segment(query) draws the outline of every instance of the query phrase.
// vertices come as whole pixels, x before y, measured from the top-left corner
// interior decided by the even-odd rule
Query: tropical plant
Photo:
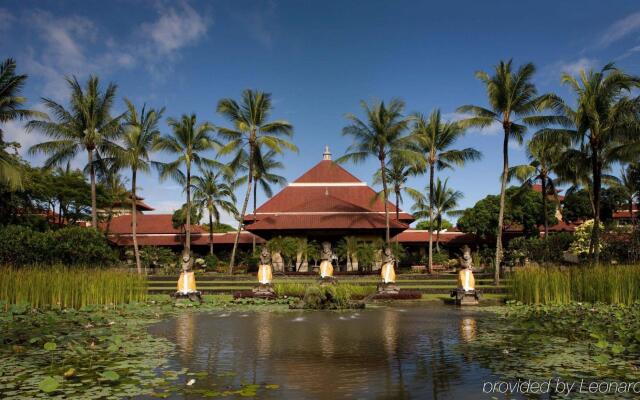
[[[298,148],[284,137],[292,137],[293,127],[289,122],[282,120],[268,121],[272,108],[271,94],[259,91],[245,90],[242,94],[242,99],[240,103],[228,98],[220,100],[217,106],[217,112],[232,122],[233,128],[218,128],[219,135],[228,140],[227,144],[221,148],[219,155],[235,153],[229,167],[235,170],[244,163],[248,166],[247,173],[247,189],[239,217],[238,227],[235,238],[229,265],[229,270],[232,274],[241,231],[244,223],[244,219],[256,174],[260,170],[258,166],[263,165],[261,158],[263,148],[282,154],[285,148],[296,152]]]
[[[416,168],[406,164],[403,160],[392,156],[388,162],[384,171],[387,175],[387,184],[391,187],[395,197],[395,213],[396,221],[399,221],[400,206],[403,202],[402,193],[407,190],[406,184],[409,177],[416,174]],[[382,183],[381,169],[374,174],[373,184],[378,185]],[[376,194],[376,199],[383,196],[384,192],[383,190]]]
[[[634,178],[634,173],[633,166],[629,165],[625,169],[621,169],[620,180],[617,186],[623,190],[625,194],[627,199],[630,222],[634,227],[636,224],[636,217],[634,211],[634,206],[636,203],[636,199],[640,194],[640,182]]]
[[[372,156],[378,160],[381,171],[385,171],[388,158],[393,157],[404,160],[411,164],[418,165],[418,154],[409,148],[409,142],[404,134],[409,125],[410,119],[402,115],[406,104],[398,99],[392,99],[389,103],[379,102],[371,106],[362,100],[361,106],[365,113],[365,120],[360,119],[352,114],[348,114],[347,119],[352,123],[342,129],[343,136],[353,136],[354,143],[347,149],[346,154],[335,161],[340,163],[350,160],[356,163],[362,162]],[[385,242],[389,244],[390,236],[388,202],[388,189],[387,174],[382,173],[381,178],[383,190],[383,200],[385,216]]]
[[[50,156],[44,163],[45,167],[64,164],[76,157],[81,150],[87,151],[87,166],[90,178],[91,192],[91,217],[92,227],[97,228],[96,162],[103,156],[112,154],[112,144],[121,134],[121,123],[122,114],[114,117],[110,114],[115,98],[117,86],[111,82],[104,91],[101,90],[98,77],[90,76],[84,89],[75,77],[66,79],[71,91],[68,109],[48,98],[43,98],[44,105],[54,117],[55,121],[47,119],[30,121],[27,125],[27,131],[37,130],[55,140],[39,143],[28,149],[31,154],[42,153]]]
[[[233,185],[230,181],[229,175],[220,169],[214,170],[208,169],[203,171],[201,176],[194,176],[192,183],[194,195],[194,202],[201,208],[207,209],[208,213],[209,223],[208,227],[209,233],[209,254],[213,256],[213,236],[214,230],[220,225],[220,212],[224,211],[236,217],[238,212],[235,206],[236,198],[233,189]]]
[[[467,162],[481,159],[481,153],[472,147],[459,150],[449,148],[465,134],[465,128],[459,122],[442,122],[440,110],[433,110],[428,120],[422,115],[417,115],[412,134],[418,151],[424,156],[429,171],[428,198],[430,228],[429,243],[429,270],[431,270],[433,262],[433,240],[432,236],[433,228],[433,221],[437,218],[434,214],[434,200],[433,195],[435,194],[434,179],[436,169],[441,170],[447,168],[452,169],[454,165],[462,166]]]
[[[534,115],[544,108],[550,95],[537,96],[536,86],[531,81],[536,68],[532,63],[525,64],[515,71],[512,67],[512,60],[500,62],[495,68],[494,76],[482,71],[476,72],[476,77],[485,84],[490,108],[471,105],[458,107],[457,112],[472,115],[459,122],[465,127],[476,127],[485,128],[497,123],[502,127],[504,132],[502,149],[503,163],[497,232],[496,233],[496,250],[494,280],[496,285],[500,282],[500,268],[503,249],[502,240],[505,206],[505,193],[508,179],[509,163],[508,152],[510,139],[515,139],[517,143],[522,144],[528,125],[540,126],[564,121],[560,118],[552,115],[545,116]]]
[[[26,81],[28,75],[16,75],[16,63],[14,59],[8,57],[0,66],[0,182],[4,182],[12,189],[17,189],[22,186],[20,169],[16,166],[20,165],[14,159],[6,150],[7,147],[16,147],[18,144],[10,143],[5,143],[2,125],[10,121],[36,117],[47,117],[40,112],[22,108],[27,99],[20,95]]]
[[[545,134],[545,130],[540,130],[534,134],[531,140],[527,143],[526,154],[531,163],[527,164],[514,166],[509,169],[508,180],[514,177],[518,179],[522,184],[528,187],[532,187],[535,182],[539,181],[541,185],[541,194],[543,209],[544,233],[546,238],[548,235],[548,210],[547,205],[548,199],[551,195],[558,203],[557,191],[550,173],[557,170],[562,160],[562,155],[569,145],[569,139],[565,136],[556,136]]]
[[[185,114],[179,119],[169,118],[167,122],[172,129],[171,135],[159,137],[154,146],[154,150],[162,151],[177,155],[177,159],[171,162],[158,164],[161,179],[171,178],[180,184],[184,189],[186,193],[185,234],[185,251],[190,253],[191,243],[191,211],[192,167],[195,166],[202,170],[206,168],[216,167],[220,164],[201,155],[205,152],[219,147],[219,143],[212,135],[215,129],[211,123],[207,122],[197,123],[196,114],[189,115]],[[180,169],[184,166],[184,170]]]
[[[278,253],[283,259],[286,266],[289,267],[294,257],[296,257],[299,246],[297,241],[295,238],[289,237],[276,236],[267,241],[266,246],[272,253]]]
[[[344,259],[347,265],[347,269],[353,270],[355,265],[360,266],[358,256],[358,251],[360,244],[360,239],[355,236],[346,236],[339,241],[336,248],[336,252],[340,258]]]
[[[142,267],[137,237],[137,175],[139,171],[146,173],[150,172],[153,162],[150,158],[150,154],[160,137],[160,132],[158,128],[158,123],[162,116],[164,110],[147,109],[145,105],[138,111],[132,102],[125,99],[127,109],[122,128],[123,133],[120,139],[122,144],[114,143],[110,145],[113,156],[109,161],[118,169],[128,168],[131,173],[131,187],[130,196],[132,224],[132,237],[137,273],[142,274]]]
[[[603,172],[612,161],[631,161],[637,154],[640,143],[638,139],[639,124],[638,119],[640,108],[637,99],[630,98],[631,90],[640,86],[640,78],[626,74],[611,63],[606,65],[599,71],[581,71],[578,78],[565,73],[562,77],[562,82],[571,88],[576,98],[576,107],[572,108],[560,98],[554,97],[549,100],[549,105],[563,116],[563,128],[547,128],[549,134],[569,137],[578,148],[567,151],[574,160],[577,152],[583,153],[579,158],[589,164],[591,174],[594,221],[590,246],[594,262],[598,265],[600,250],[599,240],[600,224],[600,205],[603,180]]]

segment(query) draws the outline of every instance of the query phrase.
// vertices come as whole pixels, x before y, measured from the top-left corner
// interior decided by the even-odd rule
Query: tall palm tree
[[[230,176],[221,169],[207,169],[203,171],[201,176],[194,176],[192,179],[192,186],[194,194],[194,201],[199,207],[207,209],[209,221],[209,247],[210,255],[213,255],[213,232],[220,222],[220,211],[225,211],[230,214],[236,216],[238,212],[235,206],[236,198],[234,192],[234,187],[230,180]]]
[[[403,115],[405,103],[398,99],[392,99],[389,103],[379,102],[371,106],[362,100],[360,104],[365,113],[365,120],[360,119],[351,113],[346,116],[351,123],[342,130],[343,136],[353,136],[354,143],[347,150],[346,154],[335,161],[340,163],[350,160],[356,163],[362,162],[371,157],[375,157],[379,163],[380,171],[384,171],[388,158],[393,156],[405,160],[412,165],[418,163],[417,153],[409,149],[409,142],[404,134],[405,134],[411,120]],[[383,189],[383,200],[385,215],[385,244],[389,245],[390,237],[388,203],[388,189],[387,174],[382,173],[381,178]]]
[[[458,208],[459,202],[463,197],[463,193],[452,188],[448,187],[448,178],[443,181],[438,177],[432,191],[428,186],[426,190],[429,195],[425,196],[420,192],[414,189],[408,191],[414,202],[412,210],[417,218],[427,218],[435,220],[436,224],[436,251],[440,252],[439,241],[443,215],[455,215],[459,214]]]
[[[277,174],[274,170],[283,169],[285,165],[280,161],[276,160],[277,153],[273,150],[269,150],[264,154],[259,147],[257,150],[258,155],[255,159],[256,163],[253,196],[253,219],[255,224],[257,218],[256,214],[257,202],[257,192],[259,185],[263,192],[269,199],[274,195],[271,186],[275,184],[281,187],[286,185],[287,181],[285,177]],[[253,244],[252,249],[254,255],[256,252],[256,239],[254,234],[253,237]]]
[[[576,107],[572,108],[560,98],[555,97],[550,100],[550,106],[560,112],[565,119],[564,128],[549,129],[550,133],[562,136],[568,136],[583,154],[582,158],[588,160],[591,172],[594,221],[590,246],[593,251],[594,263],[599,264],[600,197],[604,171],[608,164],[617,161],[629,161],[636,157],[640,149],[638,116],[640,111],[638,100],[629,97],[632,89],[640,87],[640,78],[626,74],[611,63],[606,65],[599,71],[581,71],[578,78],[564,73],[561,82],[568,85],[576,96]]]
[[[102,183],[107,191],[109,199],[109,209],[107,213],[105,233],[107,236],[110,231],[110,227],[113,216],[114,205],[117,204],[123,205],[131,201],[131,195],[129,191],[126,187],[126,181],[128,180],[120,175],[117,168],[112,167],[107,170],[105,175],[101,179]]]
[[[435,192],[434,181],[436,169],[440,170],[448,168],[453,169],[453,165],[462,166],[467,162],[481,159],[481,153],[474,148],[454,149],[449,148],[465,134],[465,128],[459,122],[446,122],[442,121],[440,110],[436,109],[430,115],[428,120],[422,115],[417,114],[412,133],[416,146],[425,159],[429,172],[429,192],[432,196]],[[432,270],[433,256],[433,241],[432,234],[434,217],[429,217],[430,225],[428,267],[430,272]],[[430,195],[429,200],[429,210],[433,214],[434,200]]]
[[[620,179],[618,186],[622,188],[627,197],[629,214],[631,223],[634,227],[636,224],[636,218],[634,214],[634,206],[636,198],[640,195],[640,186],[634,178],[633,173],[630,166],[627,166],[627,168],[621,170],[621,174]]]
[[[409,177],[416,174],[416,168],[407,164],[402,160],[396,157],[391,157],[386,166],[385,171],[387,175],[387,184],[391,187],[394,194],[395,195],[396,221],[399,221],[400,206],[403,202],[402,193],[407,189],[406,184]],[[379,169],[374,175],[373,184],[377,185],[382,183],[382,175]],[[376,194],[376,199],[382,196],[384,192],[382,191]]]
[[[211,167],[220,167],[218,163],[201,155],[205,152],[219,148],[220,144],[212,135],[215,131],[215,127],[208,122],[197,123],[197,118],[195,114],[183,114],[180,119],[169,118],[167,122],[172,130],[171,135],[159,137],[153,149],[177,155],[176,159],[171,162],[159,164],[160,178],[164,180],[170,177],[180,184],[186,192],[185,250],[188,254],[191,249],[191,209],[192,167],[195,166],[202,170]],[[180,169],[184,166],[184,170]]]
[[[28,99],[20,95],[26,81],[28,75],[16,75],[16,63],[14,59],[8,57],[0,66],[0,181],[4,182],[12,189],[16,189],[22,187],[21,173],[14,158],[5,150],[12,145],[5,143],[3,134],[2,125],[10,121],[36,117],[43,118],[47,117],[43,113],[22,108]]]
[[[111,143],[113,157],[104,161],[110,161],[118,168],[128,168],[131,173],[131,186],[132,236],[137,272],[142,274],[139,248],[137,238],[137,199],[136,188],[138,171],[146,173],[150,172],[153,162],[150,158],[150,154],[160,137],[158,125],[164,110],[147,109],[145,105],[138,111],[132,102],[125,99],[127,110],[122,127],[123,133],[121,137],[122,146],[117,143]]]
[[[235,153],[229,167],[237,171],[244,162],[247,167],[247,189],[239,219],[238,227],[230,260],[229,271],[233,272],[238,243],[257,170],[257,166],[261,164],[260,155],[263,147],[281,155],[285,149],[297,151],[297,147],[285,138],[293,136],[293,127],[288,121],[282,120],[269,121],[272,108],[271,94],[252,90],[244,90],[240,103],[230,98],[220,100],[217,106],[217,111],[234,125],[230,128],[219,128],[218,132],[222,137],[227,139],[228,143],[220,150],[219,155]]]
[[[547,130],[541,129],[533,135],[532,139],[527,143],[526,152],[528,158],[530,162],[526,164],[514,166],[509,169],[508,178],[510,180],[515,177],[524,185],[530,187],[538,180],[541,185],[541,192],[543,208],[544,233],[546,239],[548,236],[548,220],[547,205],[549,196],[553,196],[557,201],[557,192],[551,174],[561,168],[559,164],[562,162],[562,155],[567,149],[569,142],[568,137],[551,135]]]
[[[71,91],[68,110],[51,99],[43,98],[44,105],[54,117],[56,121],[44,120],[32,120],[27,125],[27,131],[36,130],[54,139],[50,141],[37,144],[30,148],[29,154],[43,153],[50,156],[44,163],[45,167],[64,164],[77,156],[79,152],[83,150],[87,152],[88,165],[91,187],[91,208],[92,226],[97,228],[96,171],[96,165],[94,161],[98,160],[104,155],[111,155],[111,145],[121,133],[121,114],[115,117],[111,116],[111,109],[115,98],[117,86],[111,82],[104,91],[101,90],[98,77],[90,76],[84,89],[75,77],[66,79]]]
[[[504,132],[502,149],[503,161],[503,167],[501,181],[500,204],[496,237],[495,273],[494,278],[495,284],[499,284],[500,276],[500,269],[503,252],[502,240],[505,203],[505,193],[508,177],[509,163],[508,152],[509,140],[514,138],[520,145],[523,141],[528,125],[538,126],[562,122],[559,118],[553,115],[548,116],[534,115],[544,108],[548,95],[538,96],[536,87],[532,82],[532,77],[535,71],[533,63],[526,63],[516,70],[512,69],[512,60],[499,62],[492,76],[482,71],[476,72],[476,77],[485,84],[490,108],[486,108],[473,105],[460,106],[456,111],[472,116],[459,122],[465,127],[477,127],[484,128],[496,123],[500,124]]]

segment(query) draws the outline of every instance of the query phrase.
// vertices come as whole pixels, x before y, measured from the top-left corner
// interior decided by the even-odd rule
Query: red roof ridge
[[[365,183],[353,175],[340,165],[331,160],[322,160],[295,180],[289,185],[316,183],[329,184],[327,183],[337,184],[335,183],[366,185]]]

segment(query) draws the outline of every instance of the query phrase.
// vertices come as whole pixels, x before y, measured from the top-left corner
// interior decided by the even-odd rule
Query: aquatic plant
[[[526,304],[567,304],[573,301],[594,303],[599,302],[610,304],[621,304],[630,305],[640,300],[640,265],[609,265],[611,266],[558,267],[530,267],[519,269],[513,273],[510,283],[510,294],[513,299]]]
[[[121,270],[113,269],[101,269],[84,267],[44,266],[32,266],[18,269],[4,266],[0,268],[0,303],[4,305],[4,312],[11,305],[20,305],[27,304],[37,309],[58,308],[64,309],[69,308],[79,309],[88,305],[114,306],[120,304],[145,301],[147,294],[147,278]]]

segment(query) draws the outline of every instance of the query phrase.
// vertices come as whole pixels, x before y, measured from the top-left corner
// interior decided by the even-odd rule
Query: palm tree
[[[416,174],[416,168],[406,164],[404,161],[396,157],[391,157],[387,164],[385,171],[387,175],[387,184],[392,187],[395,197],[396,221],[399,221],[400,205],[403,203],[402,192],[406,190],[406,184],[409,177]],[[382,183],[382,177],[381,172],[379,169],[374,175],[373,184],[377,185]],[[384,191],[382,191],[376,194],[375,200],[383,195]]]
[[[88,160],[87,164],[89,171],[91,187],[91,206],[92,226],[97,228],[96,171],[96,161],[104,155],[110,155],[112,151],[111,145],[121,134],[120,122],[122,115],[111,117],[111,109],[115,98],[117,86],[111,82],[105,91],[101,90],[98,77],[90,76],[84,89],[75,77],[67,78],[67,82],[71,90],[71,95],[68,109],[50,99],[43,98],[43,103],[57,121],[43,120],[32,120],[27,125],[27,131],[37,130],[50,137],[54,140],[37,144],[30,148],[29,154],[43,153],[50,156],[44,163],[45,167],[64,164],[77,156],[79,152],[83,150],[87,152]]]
[[[350,160],[356,163],[362,162],[371,156],[377,158],[380,167],[380,171],[384,171],[388,157],[395,157],[405,160],[411,164],[418,164],[417,153],[409,149],[408,142],[404,134],[408,127],[410,119],[402,115],[405,106],[404,102],[398,99],[392,99],[389,103],[379,102],[370,107],[364,100],[360,103],[365,113],[365,119],[361,120],[353,114],[348,114],[347,119],[352,123],[342,129],[343,136],[353,136],[354,142],[347,150],[346,154],[335,161],[340,163]],[[389,245],[390,237],[388,203],[388,189],[387,174],[382,173],[381,178],[383,189],[383,200],[385,215],[385,243]]]
[[[12,155],[8,153],[5,149],[12,146],[4,142],[4,137],[1,123],[3,124],[13,120],[37,117],[46,118],[44,114],[40,112],[21,108],[28,100],[20,95],[26,81],[28,75],[16,75],[16,63],[14,59],[8,57],[0,66],[0,180],[8,185],[10,189],[16,189],[22,187],[21,172],[16,161]]]
[[[459,122],[442,122],[440,110],[436,109],[431,114],[428,120],[422,115],[417,114],[412,133],[418,151],[423,154],[429,170],[429,180],[428,193],[435,194],[434,182],[435,170],[440,170],[448,168],[453,169],[453,165],[462,166],[468,161],[473,161],[481,159],[481,153],[473,148],[455,149],[449,148],[465,134],[465,129]],[[433,241],[432,234],[434,217],[429,217],[429,250],[428,269],[432,271],[433,255]],[[430,216],[434,208],[434,199],[430,196],[429,201]]]
[[[600,196],[603,179],[603,171],[614,161],[629,161],[636,157],[640,146],[638,115],[640,109],[637,99],[627,98],[633,88],[640,87],[640,78],[629,75],[616,68],[612,63],[606,65],[599,71],[581,71],[579,78],[563,73],[562,83],[567,84],[574,92],[576,99],[576,107],[572,108],[561,99],[556,97],[550,99],[550,106],[562,114],[564,121],[564,128],[549,128],[549,133],[561,136],[568,136],[583,154],[582,158],[590,164],[594,218],[590,247],[593,251],[594,263],[599,264]],[[573,150],[568,154],[573,154],[577,150]]]
[[[217,106],[217,112],[232,122],[233,128],[219,128],[218,133],[229,141],[220,151],[221,155],[235,153],[230,167],[236,171],[244,162],[247,167],[247,189],[241,212],[229,266],[230,274],[233,270],[237,248],[253,184],[258,170],[257,166],[261,165],[261,151],[263,147],[278,154],[282,154],[285,148],[297,152],[297,147],[285,138],[293,136],[293,126],[285,120],[277,120],[268,122],[272,107],[271,94],[252,90],[244,90],[240,103],[228,98],[220,100]]]
[[[431,219],[435,220],[436,224],[436,251],[440,252],[439,242],[442,225],[442,219],[444,214],[451,215],[455,215],[459,214],[458,207],[458,203],[463,197],[463,193],[452,188],[448,187],[448,178],[443,182],[438,177],[432,192],[429,187],[425,188],[428,194],[426,197],[420,192],[412,188],[408,192],[415,202],[412,211],[416,217],[420,219],[424,218],[430,220],[430,228],[432,225]],[[431,235],[432,229],[429,230]]]
[[[261,187],[265,195],[270,198],[274,195],[270,185],[276,184],[282,187],[287,183],[286,178],[274,172],[274,170],[283,169],[284,165],[282,162],[275,159],[277,152],[270,150],[263,154],[260,148],[256,149],[259,156],[255,157],[256,164],[253,195],[253,217],[254,223],[256,222],[257,194],[258,185]],[[256,251],[256,239],[254,234],[253,237],[253,255]]]
[[[119,168],[129,168],[131,172],[131,192],[130,190],[132,213],[132,236],[137,272],[142,275],[142,269],[137,238],[137,202],[136,187],[138,170],[146,173],[150,172],[151,166],[154,162],[150,160],[150,154],[160,137],[158,125],[165,108],[159,110],[147,109],[145,104],[139,112],[131,101],[125,99],[127,110],[122,128],[123,132],[121,139],[122,145],[111,143],[113,157],[104,159]]]
[[[630,165],[625,169],[621,170],[620,182],[617,186],[621,187],[624,191],[627,197],[630,219],[632,225],[635,226],[636,224],[636,219],[634,213],[634,209],[635,199],[639,196],[640,192],[640,187],[637,180],[634,179],[633,173]]]
[[[190,253],[191,239],[191,209],[192,167],[195,166],[202,170],[208,167],[218,167],[219,163],[202,156],[201,153],[217,148],[221,145],[212,135],[216,128],[209,122],[197,123],[196,114],[183,114],[180,119],[169,118],[167,122],[172,130],[171,135],[159,137],[154,146],[154,150],[162,151],[177,155],[177,159],[168,163],[159,164],[160,178],[163,180],[170,177],[180,184],[186,192],[185,251]],[[184,165],[185,171],[180,170]]]
[[[201,172],[203,176],[194,176],[192,180],[192,186],[194,194],[194,201],[202,208],[206,208],[209,215],[209,245],[210,255],[213,255],[213,232],[215,227],[219,226],[221,210],[226,212],[235,216],[238,212],[235,206],[236,198],[233,189],[234,187],[225,171],[218,169],[216,170],[208,169]]]
[[[501,264],[503,249],[502,242],[505,202],[505,193],[508,177],[509,164],[508,153],[509,140],[514,139],[521,145],[528,125],[537,126],[561,122],[561,119],[555,116],[545,116],[533,115],[544,108],[549,95],[537,96],[536,86],[531,81],[536,68],[532,63],[525,64],[515,71],[512,67],[512,60],[500,62],[495,68],[495,74],[491,76],[483,71],[476,72],[476,77],[484,83],[486,87],[490,109],[473,105],[466,105],[458,108],[456,112],[471,114],[469,118],[459,121],[465,127],[477,127],[484,128],[496,123],[501,125],[504,133],[502,150],[503,154],[503,167],[501,181],[500,204],[496,237],[496,250],[494,283],[499,285]]]
[[[527,144],[526,152],[530,163],[511,167],[508,174],[508,181],[515,177],[525,186],[530,187],[538,180],[541,184],[541,192],[543,208],[544,233],[546,239],[548,236],[548,224],[547,201],[550,194],[557,200],[557,193],[551,173],[561,168],[559,164],[562,162],[562,155],[566,150],[569,144],[569,139],[565,136],[558,136],[550,135],[547,130],[543,129],[535,133],[532,138]]]
[[[118,173],[117,168],[109,168],[106,172],[102,179],[102,183],[107,190],[109,201],[109,209],[107,215],[106,222],[105,235],[108,235],[110,231],[110,226],[113,216],[114,204],[125,204],[131,201],[131,194],[126,188],[126,178],[124,178]]]

